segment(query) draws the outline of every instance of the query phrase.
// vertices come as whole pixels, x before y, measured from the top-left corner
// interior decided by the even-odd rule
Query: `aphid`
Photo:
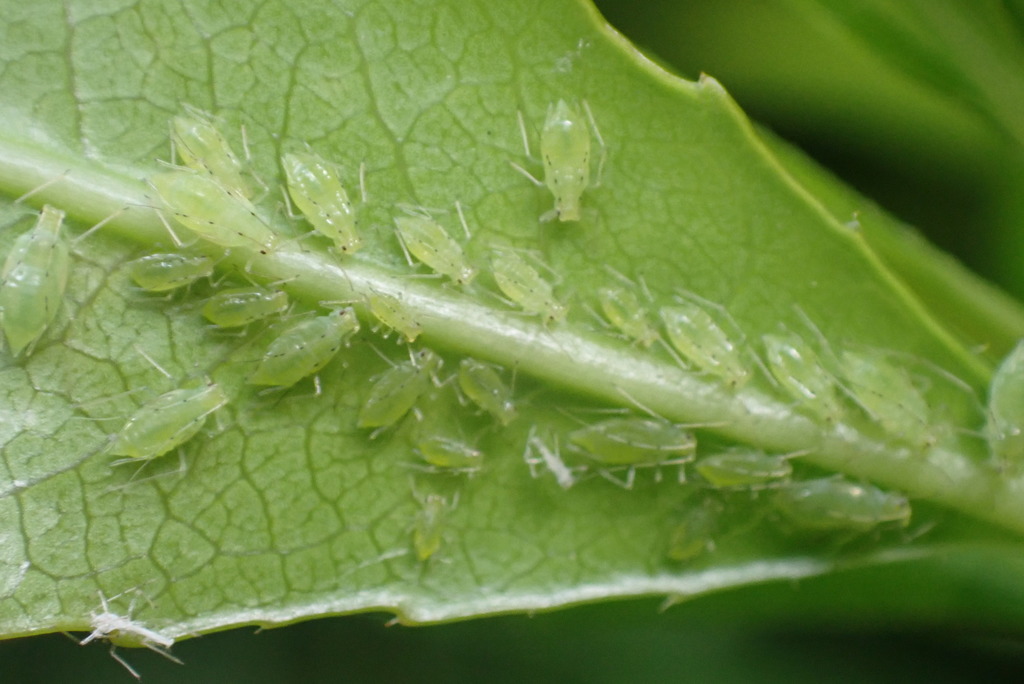
[[[843,411],[837,392],[837,383],[835,377],[823,366],[817,354],[804,340],[791,332],[781,335],[764,335],[763,340],[768,368],[783,390],[809,410],[829,422],[836,422],[841,418]]]
[[[841,365],[846,387],[853,398],[889,435],[903,440],[915,446],[924,447],[932,445],[937,440],[929,429],[930,413],[926,398],[914,384],[907,372],[891,362],[881,353],[856,352],[847,350],[841,356]]]
[[[771,455],[755,450],[744,448],[735,448],[699,459],[694,466],[698,473],[712,486],[718,488],[753,488],[773,485],[789,478],[792,473],[790,459],[794,455]]]
[[[740,388],[750,379],[751,373],[744,359],[735,335],[730,336],[709,312],[708,308],[717,307],[712,303],[692,296],[691,298],[678,298],[675,305],[661,308],[659,312],[669,341],[675,350],[699,369],[723,379],[733,388]]]
[[[601,309],[609,323],[616,328],[623,334],[644,348],[648,347],[660,338],[657,331],[651,323],[644,308],[639,299],[633,291],[622,288],[601,288],[597,291]]]
[[[419,561],[424,562],[434,555],[440,548],[443,541],[443,524],[445,515],[450,506],[446,498],[438,494],[428,494],[422,502],[421,508],[416,517],[413,529],[413,546]]]
[[[207,176],[191,172],[173,171],[154,175],[150,180],[165,204],[179,223],[209,242],[225,247],[248,247],[265,252],[272,249],[277,241],[277,237],[268,225],[257,216],[254,206],[242,196],[234,194]]]
[[[199,432],[208,416],[229,402],[228,398],[217,384],[210,383],[194,388],[182,388],[170,391],[139,407],[113,439],[111,446],[106,450],[109,454],[126,456],[131,459],[146,460],[156,458],[185,443]]]
[[[695,456],[697,441],[693,433],[683,427],[662,419],[633,417],[607,419],[575,430],[569,436],[570,441],[592,459],[605,466],[629,467],[629,474],[625,483],[626,488],[631,487],[637,467],[657,467],[665,465],[680,465],[693,460]],[[685,480],[684,472],[680,467],[679,476],[680,483]]]
[[[705,504],[700,504],[688,509],[671,531],[666,555],[670,560],[681,563],[689,561],[715,548],[714,535],[717,529],[720,512]]]
[[[450,236],[440,224],[430,218],[419,216],[397,217],[395,221],[400,239],[407,251],[435,271],[450,278],[459,285],[465,285],[472,281],[477,274],[477,270],[468,263],[460,245]]]
[[[411,343],[422,333],[422,327],[413,317],[411,312],[404,305],[400,299],[384,293],[373,291],[368,297],[368,305],[371,312],[383,325],[400,333]]]
[[[1003,465],[1011,465],[1017,467],[1024,463],[1024,379],[1024,340],[1013,349],[1001,363],[994,375],[989,388],[988,411],[985,433],[992,455]]]
[[[416,449],[425,462],[437,468],[463,472],[470,472],[478,470],[483,458],[483,452],[462,441],[441,435],[433,435],[417,440]]]
[[[416,402],[429,388],[432,378],[443,362],[434,352],[428,349],[421,349],[415,353],[409,361],[398,364],[382,373],[372,387],[369,395],[358,414],[357,425],[362,428],[382,428],[395,424],[413,408]]]
[[[208,114],[187,106],[189,116],[176,116],[171,121],[171,137],[174,148],[184,164],[195,171],[208,173],[211,179],[217,182],[227,190],[247,198],[252,197],[252,191],[242,176],[242,165],[223,136],[217,129]]]
[[[498,420],[504,426],[516,418],[517,411],[512,399],[512,391],[501,379],[493,367],[470,358],[466,358],[461,361],[458,373],[458,384],[463,394],[478,406]]]
[[[773,504],[789,521],[800,527],[813,530],[866,530],[883,523],[895,522],[903,526],[909,523],[911,508],[906,497],[884,491],[871,485],[859,484],[837,477],[790,483],[777,489],[773,497]]]
[[[70,261],[68,245],[62,233],[63,212],[46,204],[42,210],[35,226],[15,240],[0,273],[0,320],[12,355],[17,355],[37,341],[56,316],[66,288]]]
[[[282,291],[264,289],[259,286],[226,289],[211,296],[203,306],[202,313],[205,318],[219,327],[239,327],[285,311],[288,307],[288,296]]]
[[[347,193],[341,185],[337,168],[332,164],[311,153],[294,153],[283,155],[282,160],[289,194],[299,209],[314,228],[334,242],[336,248],[342,253],[354,253],[362,247],[363,243],[357,232],[354,212]]]
[[[202,278],[212,275],[214,268],[214,261],[206,256],[175,253],[159,253],[145,256],[128,263],[127,266],[130,277],[142,289],[152,292],[162,292],[182,287]]]
[[[563,318],[567,312],[567,307],[556,300],[551,285],[515,251],[506,250],[491,258],[493,276],[498,286],[507,297],[529,313],[539,315],[547,322],[554,322]]]
[[[116,646],[145,647],[178,664],[183,663],[166,650],[173,646],[174,639],[148,628],[126,616],[119,615],[111,611],[106,598],[100,593],[102,612],[92,614],[91,626],[94,630],[79,642],[79,645],[85,645],[97,639],[105,639],[111,643],[110,654],[118,662],[136,679],[140,679],[140,674],[116,653]]]
[[[553,446],[549,446],[547,442],[536,434],[536,427],[531,427],[524,451],[523,458],[530,469],[532,478],[538,477],[536,467],[541,464],[552,474],[560,487],[567,490],[576,483],[576,476],[573,469],[566,465],[560,456],[558,441],[556,436]],[[533,454],[539,454],[539,459]]]
[[[330,362],[346,340],[359,330],[359,323],[351,307],[336,309],[327,314],[299,321],[284,331],[273,341],[260,361],[255,372],[248,380],[250,384],[285,387],[289,387],[305,377],[318,372]]]

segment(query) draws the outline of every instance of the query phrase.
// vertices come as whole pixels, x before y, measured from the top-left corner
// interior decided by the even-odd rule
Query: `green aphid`
[[[171,138],[175,149],[184,164],[191,169],[203,173],[229,191],[246,198],[252,198],[252,190],[243,178],[243,166],[224,137],[216,127],[209,115],[191,107],[187,107],[189,116],[176,116],[171,121]]]
[[[517,253],[511,250],[504,250],[491,258],[493,276],[500,290],[513,302],[529,313],[540,315],[547,324],[564,318],[567,312],[567,307],[557,301],[554,295],[552,286],[530,265]]]
[[[411,343],[422,333],[422,326],[414,317],[413,313],[400,299],[387,294],[374,291],[370,293],[367,299],[370,311],[385,327],[396,331],[403,336]]]
[[[553,195],[555,204],[551,218],[557,217],[561,221],[579,221],[581,217],[581,197],[590,184],[591,136],[582,107],[560,100],[549,107],[544,126],[541,133],[540,151],[544,168],[544,183]]]
[[[808,410],[830,423],[838,422],[843,415],[843,408],[838,395],[836,379],[823,365],[814,350],[801,338],[791,333],[779,335],[768,334],[763,336],[768,369],[784,391]]]
[[[339,251],[346,254],[354,253],[364,245],[358,233],[354,211],[348,195],[341,184],[336,166],[312,153],[293,153],[284,155],[282,162],[286,177],[288,192],[297,207],[316,230],[333,241]]]
[[[846,350],[840,358],[846,387],[853,398],[882,428],[889,435],[917,447],[923,448],[933,445],[937,440],[930,424],[930,410],[925,396],[915,385],[907,372],[894,364],[881,352],[857,352]]]
[[[107,453],[141,460],[154,459],[172,450],[188,441],[200,431],[207,417],[228,403],[228,398],[217,384],[210,383],[196,388],[183,388],[170,391],[139,407],[113,439],[111,446],[107,449]]]
[[[214,261],[206,256],[175,253],[160,253],[144,256],[126,264],[130,278],[141,288],[151,292],[162,292],[186,286],[198,280],[212,275],[214,268]]]
[[[436,272],[446,276],[460,285],[465,285],[472,281],[477,274],[477,270],[469,264],[461,247],[440,224],[430,218],[417,216],[395,218],[398,234],[403,244],[410,254]]]
[[[710,303],[706,305],[691,299],[679,298],[675,305],[663,307],[659,311],[669,343],[682,357],[700,370],[719,377],[733,388],[741,388],[750,378],[751,372],[743,357],[738,339],[728,333],[708,310]]]
[[[202,309],[202,316],[219,327],[240,327],[265,318],[282,313],[287,310],[289,303],[287,295],[282,291],[268,290],[255,286],[226,289],[213,295],[207,300]]]
[[[985,428],[985,433],[992,455],[1000,466],[1009,466],[1016,469],[1024,465],[1024,341],[1021,341],[1003,360],[993,376],[989,389],[988,408],[988,416]]]
[[[512,391],[504,382],[492,366],[467,357],[461,361],[457,378],[459,387],[463,394],[475,404],[498,420],[501,425],[508,425],[518,415],[512,396]]]
[[[871,485],[854,483],[838,477],[827,478],[790,483],[775,490],[772,499],[773,504],[788,521],[801,528],[819,531],[843,530],[864,531],[884,523],[896,523],[906,527],[911,515],[911,505],[905,496],[884,491]]]
[[[483,452],[461,440],[441,435],[433,435],[417,439],[416,450],[427,464],[436,468],[462,472],[472,472],[479,469],[483,459]]]
[[[450,506],[446,498],[438,494],[431,494],[426,496],[416,517],[413,529],[413,546],[418,560],[423,563],[430,558],[440,549],[443,542],[444,519]]]
[[[647,312],[636,295],[631,290],[620,288],[599,288],[598,295],[601,310],[609,323],[627,337],[646,349],[659,339],[658,331],[649,320]]]
[[[370,392],[359,413],[357,423],[360,428],[381,428],[390,426],[396,423],[415,406],[418,399],[429,389],[434,375],[441,366],[442,360],[430,349],[421,349],[414,354],[412,359],[394,366],[380,375],[371,387]]]
[[[771,455],[755,450],[739,447],[698,459],[694,466],[695,470],[712,486],[718,488],[755,488],[775,485],[788,479],[792,475],[791,455]]]
[[[327,314],[299,321],[288,328],[273,341],[260,361],[256,370],[248,380],[249,384],[289,387],[303,378],[316,373],[328,364],[347,340],[359,330],[359,323],[351,307],[336,309]]]
[[[0,320],[11,354],[15,356],[34,345],[53,321],[62,303],[67,283],[70,264],[69,248],[62,231],[64,212],[47,205],[42,210],[35,226],[15,240],[5,261],[0,277]]]

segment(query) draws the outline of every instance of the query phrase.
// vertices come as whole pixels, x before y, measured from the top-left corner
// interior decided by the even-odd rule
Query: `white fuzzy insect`
[[[254,206],[243,196],[233,193],[208,176],[188,171],[171,171],[154,175],[150,180],[168,209],[179,223],[210,243],[225,247],[245,247],[265,253],[272,250],[279,240],[274,232],[257,214]]]
[[[537,468],[542,465],[554,477],[557,484],[563,489],[569,489],[577,482],[576,469],[569,467],[561,457],[557,436],[553,439],[553,444],[550,444],[537,434],[536,425],[530,429],[523,454],[523,458],[529,468],[533,478],[537,478],[539,474]]]
[[[460,285],[465,285],[471,282],[477,274],[477,270],[469,264],[461,247],[440,224],[430,218],[421,216],[395,217],[398,234],[406,251],[438,273],[447,276]]]
[[[175,116],[171,122],[171,138],[174,149],[184,164],[193,170],[204,173],[227,190],[246,198],[252,198],[253,192],[243,177],[243,166],[224,137],[216,127],[210,114],[186,105],[187,116]]]
[[[283,156],[281,161],[285,172],[288,192],[295,204],[314,228],[334,242],[336,249],[345,254],[355,253],[364,245],[358,233],[354,211],[348,195],[341,184],[337,167],[333,164],[312,153],[291,153]]]
[[[521,256],[513,250],[503,250],[491,258],[492,274],[500,290],[513,302],[524,309],[528,313],[541,316],[546,323],[553,323],[565,317],[568,309],[556,299],[551,285]]]
[[[111,611],[108,601],[103,594],[99,593],[102,611],[92,614],[91,625],[93,631],[79,642],[80,645],[86,645],[98,639],[107,640],[111,645],[110,654],[118,662],[136,679],[141,679],[139,673],[115,651],[117,646],[136,647],[145,647],[178,664],[183,664],[167,650],[173,646],[175,640],[171,636],[164,635],[133,620],[128,616],[120,615]]]
[[[16,239],[0,273],[0,319],[11,354],[15,356],[34,345],[56,317],[66,289],[70,260],[69,248],[61,230],[65,213],[46,204],[33,228]]]

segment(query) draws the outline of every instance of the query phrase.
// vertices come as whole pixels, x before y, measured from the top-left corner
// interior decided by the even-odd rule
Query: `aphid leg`
[[[70,244],[73,249],[77,246],[77,244],[90,236],[111,221],[117,218],[127,210],[127,207],[123,207],[111,215],[103,219],[91,227],[76,238],[72,240]]]
[[[415,267],[415,263],[412,258],[405,243],[405,241],[400,231],[396,230],[395,232],[398,239],[399,244],[407,262],[410,267]]]
[[[57,176],[41,184],[30,190],[13,200],[13,204],[19,204],[30,197],[46,189],[65,178],[70,171],[69,168]]]
[[[462,206],[460,201],[456,200],[455,204],[456,210],[458,215],[465,235],[467,240],[471,240],[472,236],[468,227],[463,211]]]
[[[169,234],[175,246],[179,248],[183,247],[183,243],[171,227],[166,218],[161,211],[157,210],[157,216]]]
[[[538,187],[544,187],[544,183],[536,178],[531,173],[521,166],[510,160],[509,163],[511,167],[529,180]]]
[[[602,468],[597,471],[599,475],[608,481],[624,489],[629,490],[633,488],[635,477],[635,467],[630,466],[627,470],[627,475],[625,480],[621,480],[613,475],[610,470],[606,468]]]
[[[362,203],[366,204],[368,197],[366,187],[366,166],[365,162],[361,162],[359,168],[359,178],[360,194]]]
[[[598,143],[600,153],[598,167],[595,180],[592,185],[594,187],[600,187],[602,180],[604,167],[607,157],[607,149],[588,102],[584,98],[582,105],[590,124],[593,133]]]
[[[141,347],[137,343],[133,343],[133,347],[137,353],[158,371],[170,380],[173,376],[165,369]]]
[[[110,646],[109,652],[112,658],[124,667],[128,672],[131,675],[137,680],[141,680],[140,674],[122,657],[118,654],[116,645],[112,644]]]
[[[517,117],[518,127],[520,132],[526,158],[531,159],[532,155],[530,150],[528,136],[524,118],[521,110],[517,110]]]

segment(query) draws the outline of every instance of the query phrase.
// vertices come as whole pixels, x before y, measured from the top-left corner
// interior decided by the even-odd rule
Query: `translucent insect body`
[[[134,459],[146,460],[156,458],[185,443],[199,432],[208,416],[229,402],[228,398],[217,384],[212,383],[194,388],[183,388],[170,391],[141,406],[128,420],[116,436],[107,452],[113,455],[122,455]]]
[[[581,217],[580,202],[582,195],[590,183],[591,135],[583,112],[580,106],[561,100],[549,107],[541,135],[540,148],[544,169],[544,183],[554,196],[555,204],[551,218],[557,217],[561,221],[579,221]]]
[[[870,485],[854,483],[840,478],[826,478],[792,483],[777,489],[773,497],[773,504],[789,521],[801,528],[824,531],[833,530],[866,530],[883,523],[894,522],[905,526],[909,521],[912,512],[908,500],[903,496],[887,492]]]
[[[152,292],[162,292],[182,287],[202,278],[212,275],[215,263],[207,257],[199,255],[194,256],[178,253],[162,253],[148,255],[127,263],[129,275],[136,284],[143,289]]]
[[[413,546],[419,561],[424,562],[434,555],[441,547],[443,540],[443,524],[445,515],[449,506],[447,499],[440,494],[431,494],[426,496],[414,523],[413,534]]]
[[[47,205],[43,207],[36,226],[16,239],[0,273],[0,318],[11,355],[17,355],[37,341],[56,316],[63,298],[67,283],[70,258],[68,245],[62,233],[63,212]]]
[[[171,138],[178,155],[186,166],[196,171],[205,173],[227,190],[246,198],[252,197],[252,192],[242,175],[242,165],[224,137],[216,127],[209,115],[189,107],[189,116],[175,116],[171,123]]]
[[[346,340],[359,330],[358,321],[351,307],[336,309],[325,315],[299,321],[287,329],[272,342],[248,382],[258,385],[289,387],[303,378],[318,372],[330,362]]]
[[[422,332],[422,327],[415,319],[412,313],[403,303],[400,299],[384,293],[372,292],[368,297],[368,305],[371,312],[383,325],[402,334],[411,344]]]
[[[272,249],[277,241],[277,237],[267,224],[258,217],[252,204],[241,195],[233,194],[208,176],[191,172],[174,171],[154,175],[150,180],[168,209],[179,223],[209,242],[225,247],[246,247],[264,252]]]
[[[636,295],[630,290],[619,288],[600,288],[598,292],[599,302],[603,313],[609,323],[627,337],[643,347],[648,347],[659,338],[658,332],[650,322],[645,309]]]
[[[505,250],[491,257],[493,276],[499,288],[509,299],[529,313],[539,315],[547,322],[554,322],[564,318],[568,309],[556,300],[551,285],[515,251]]]
[[[490,366],[470,358],[461,360],[458,375],[458,385],[464,395],[482,409],[493,416],[503,425],[508,425],[517,415],[510,388],[503,382],[497,372]]]
[[[741,387],[749,380],[751,373],[744,360],[735,334],[730,336],[709,311],[711,304],[683,298],[679,298],[676,305],[661,308],[659,312],[669,341],[675,350],[699,369],[723,379],[732,387]]]
[[[629,487],[633,481],[635,468],[669,465],[679,465],[692,461],[695,456],[697,441],[693,433],[677,425],[662,419],[629,417],[607,419],[573,431],[569,436],[570,441],[595,461],[605,466],[630,468],[625,486]],[[684,481],[684,472],[680,469],[679,480]]]
[[[1024,463],[1024,342],[1020,342],[1002,362],[996,371],[990,384],[988,403],[988,415],[985,432],[992,455],[1000,465],[1019,469]]]
[[[914,384],[906,371],[895,365],[883,353],[857,352],[846,350],[840,358],[846,386],[854,399],[889,435],[918,447],[931,446],[936,441],[930,426],[930,412],[926,398]]]
[[[343,253],[354,253],[364,245],[357,231],[355,215],[347,193],[341,185],[337,169],[334,165],[311,153],[293,153],[284,155],[281,160],[285,172],[288,192],[295,204],[314,228],[334,242],[336,248]]]
[[[770,485],[788,479],[793,471],[788,455],[769,455],[762,452],[741,448],[737,448],[701,458],[694,467],[704,480],[714,487],[721,488],[753,488]]]
[[[478,470],[483,458],[483,453],[479,450],[460,440],[440,435],[432,435],[417,440],[416,445],[417,450],[426,463],[437,468],[463,472],[469,472]]]
[[[175,640],[171,637],[159,633],[133,620],[128,616],[123,616],[111,611],[107,600],[101,592],[100,597],[102,612],[93,613],[91,622],[92,632],[80,641],[78,645],[86,645],[98,639],[108,640],[111,645],[110,654],[118,662],[136,679],[140,679],[140,674],[115,652],[116,646],[145,647],[178,664],[183,664],[166,649],[172,648]]]
[[[429,349],[420,349],[411,360],[397,365],[387,370],[379,377],[371,388],[370,393],[360,411],[357,424],[362,428],[382,428],[395,424],[413,408],[416,402],[428,389],[432,378],[441,365],[441,359]]]
[[[477,274],[477,270],[468,263],[461,247],[440,224],[429,218],[418,216],[398,217],[395,221],[400,238],[409,253],[438,273],[447,276],[460,285],[468,284]]]
[[[240,327],[273,315],[283,313],[288,307],[288,298],[284,292],[265,289],[253,286],[223,290],[210,297],[202,308],[203,316],[216,325],[223,327]]]
[[[836,422],[842,417],[843,411],[837,392],[837,383],[835,378],[822,364],[814,350],[802,338],[790,333],[782,335],[764,335],[763,340],[766,351],[766,359],[769,370],[783,390],[807,409],[829,422]]]

